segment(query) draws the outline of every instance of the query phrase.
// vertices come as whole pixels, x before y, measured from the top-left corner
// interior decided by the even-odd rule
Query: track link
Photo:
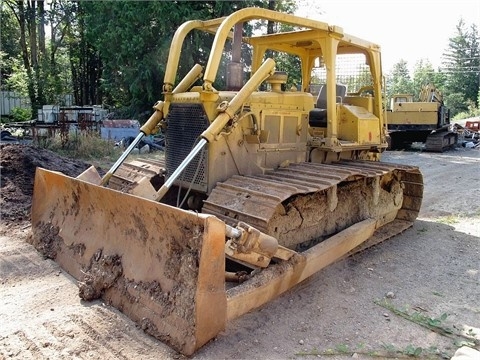
[[[453,147],[457,143],[458,139],[458,134],[454,132],[448,131],[438,131],[440,132],[435,132],[429,135],[428,136],[425,143],[425,151],[434,152],[443,152]]]
[[[148,177],[153,184],[156,180],[163,181],[158,177],[161,177],[164,169],[165,169],[165,164],[163,160],[141,159],[123,163],[113,175],[109,182],[109,187],[116,190],[128,192],[128,189],[132,187],[140,180],[144,177]]]
[[[412,226],[419,213],[423,196],[423,177],[417,167],[383,162],[361,161],[343,161],[335,164],[299,163],[269,171],[263,174],[247,176],[236,175],[217,185],[205,201],[202,208],[203,213],[214,215],[228,224],[234,226],[241,221],[277,238],[281,245],[299,251],[312,246],[354,224],[369,218],[377,219],[378,227],[373,237],[363,244],[361,248],[366,248],[396,235]],[[163,173],[164,165],[161,161],[136,160],[122,165],[111,180],[110,187],[122,191],[126,191],[143,177],[149,177],[152,181]]]
[[[308,163],[292,164],[285,168],[281,168],[257,176],[234,176],[226,181],[217,185],[205,202],[202,211],[216,216],[232,226],[242,220],[266,233],[276,237],[283,246],[298,250],[303,246],[309,247],[353,224],[369,218],[376,218],[379,225],[374,237],[363,246],[367,247],[396,235],[412,225],[419,212],[423,195],[423,178],[417,167],[378,162],[358,161],[345,161],[331,165]]]

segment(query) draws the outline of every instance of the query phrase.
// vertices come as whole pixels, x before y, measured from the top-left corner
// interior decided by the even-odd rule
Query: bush
[[[13,123],[14,122],[20,122],[27,121],[32,119],[32,113],[31,109],[16,107],[11,110],[11,115]]]
[[[62,134],[57,134],[53,137],[47,138],[41,138],[37,140],[38,145],[42,147],[55,152],[63,156],[85,160],[97,160],[116,161],[121,154],[121,150],[117,147],[115,147],[113,142],[101,138],[99,134],[95,133],[82,133],[71,133],[60,135]]]
[[[456,114],[453,118],[454,122],[455,121],[472,118],[475,117],[480,116],[480,108],[477,108],[475,103],[471,101],[468,101],[468,110]]]

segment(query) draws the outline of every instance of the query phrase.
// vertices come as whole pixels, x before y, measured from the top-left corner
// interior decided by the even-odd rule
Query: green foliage
[[[447,105],[448,103],[448,107],[451,111],[451,115],[453,119],[457,118],[456,115],[465,111],[465,106],[464,93],[460,92],[456,92],[458,93],[448,93],[444,96],[444,100]]]
[[[404,349],[403,353],[406,355],[411,356],[416,356],[416,357],[420,356],[423,350],[421,347],[415,347],[411,345],[409,345]]]
[[[462,120],[480,116],[480,108],[475,105],[475,103],[470,100],[467,100],[467,111],[463,111],[456,114],[453,118],[454,121]]]
[[[398,309],[386,299],[381,300],[375,300],[374,303],[389,310],[396,315],[408,320],[419,325],[428,329],[435,332],[440,335],[452,338],[452,339],[457,340],[460,338],[466,338],[462,333],[453,331],[458,327],[451,328],[444,323],[448,319],[448,314],[444,313],[437,317],[430,317],[418,312],[410,312],[404,309]]]
[[[436,71],[428,60],[421,60],[416,63],[413,73],[413,79],[411,78],[405,61],[401,59],[387,76],[387,100],[395,94],[405,93],[414,95],[414,100],[418,101],[420,91],[424,85],[431,83],[444,94],[444,103],[450,110],[452,119],[462,119],[478,115],[480,92],[480,54],[479,37],[476,25],[472,24],[469,29],[461,19],[457,26],[457,32],[450,38],[449,45],[443,56],[442,67]]]
[[[286,90],[299,87],[302,83],[301,62],[298,56],[268,50],[266,56],[274,59],[276,63],[276,71],[285,71],[288,75],[287,83],[285,85]],[[255,27],[257,31],[261,31],[264,33],[275,33],[291,31],[295,31],[295,27],[285,24],[272,23],[264,21],[259,21]],[[289,0],[278,0],[276,1],[269,1],[262,7],[281,12],[290,13],[294,13],[297,7],[296,2]]]
[[[421,60],[416,63],[414,68],[413,77],[413,89],[414,101],[419,101],[419,95],[423,87],[429,84],[434,84],[437,89],[443,92],[444,84],[446,80],[445,74],[441,72],[435,72],[431,63],[427,60]]]
[[[195,19],[207,19],[225,16],[236,10],[257,3],[252,1],[204,1],[183,1],[177,2],[162,1],[158,2],[83,2],[83,8],[86,33],[85,40],[97,50],[103,65],[103,69],[100,85],[104,93],[104,103],[116,107],[121,106],[129,108],[131,117],[150,109],[153,103],[162,98],[162,87],[165,68],[173,35],[177,28],[185,21]],[[188,35],[181,52],[179,67],[177,78],[182,78],[196,62],[205,65],[214,36],[207,36],[194,31]],[[219,76],[219,82],[225,81]],[[160,20],[168,17],[168,21]]]
[[[157,20],[164,18],[159,8],[170,6],[170,2],[84,2],[82,14],[85,28],[83,48],[93,47],[89,51],[97,50],[99,56],[102,60],[103,68],[102,75],[99,85],[105,93],[105,102],[112,106],[128,106],[140,108],[147,105],[151,106],[161,95],[161,67],[165,60],[168,53],[168,48],[165,43],[165,36],[171,36],[171,31],[165,30],[162,26],[164,22]],[[78,61],[82,61],[82,54],[77,54]],[[174,17],[169,18],[169,23]]]
[[[18,40],[20,36],[20,30],[19,28],[13,12],[10,7],[2,4],[0,7],[0,41],[1,45],[0,76],[2,84],[15,72],[9,59],[19,58],[20,54],[20,48],[18,44]]]
[[[14,122],[20,122],[27,121],[32,119],[32,113],[31,109],[16,107],[11,110],[11,115],[13,123]]]
[[[346,354],[346,353],[350,353],[351,351],[348,346],[349,345],[344,344],[340,344],[336,346],[336,350],[341,353]]]
[[[472,24],[468,29],[463,20],[460,20],[456,28],[457,32],[449,40],[449,47],[444,55],[443,68],[447,75],[445,86],[445,94],[456,94],[453,99],[447,98],[446,105],[452,109],[452,116],[458,113],[468,111],[468,107],[469,101],[473,103],[478,107],[478,96],[480,84],[480,40],[476,24]]]
[[[458,223],[459,221],[458,217],[454,215],[448,215],[450,216],[443,217],[439,219],[439,222],[444,224],[451,225]]]
[[[235,11],[248,6],[269,8],[288,13],[294,13],[298,4],[295,0],[199,1],[92,1],[76,2],[68,0],[49,1],[44,14],[37,10],[33,19],[37,27],[26,27],[24,34],[28,40],[29,30],[39,27],[41,20],[44,16],[51,30],[51,41],[47,41],[45,50],[41,51],[39,33],[33,44],[28,41],[23,53],[20,41],[20,14],[27,15],[25,1],[4,0],[0,9],[0,30],[2,49],[0,60],[2,85],[23,94],[28,94],[33,107],[39,107],[46,103],[63,104],[66,94],[74,94],[76,105],[93,104],[103,104],[110,107],[121,107],[130,118],[146,112],[150,113],[152,104],[163,97],[162,88],[165,69],[173,34],[184,21],[194,19],[209,19],[228,15]],[[418,96],[421,87],[427,83],[432,83],[443,92],[446,106],[450,108],[452,117],[457,114],[463,118],[478,115],[480,96],[479,86],[480,76],[480,55],[478,31],[476,25],[468,26],[460,20],[456,32],[450,40],[442,67],[436,71],[426,59],[416,63],[412,77],[404,60],[400,60],[387,77],[387,97],[391,98],[394,93],[408,93]],[[177,76],[177,82],[197,63],[206,64],[214,35],[207,35],[194,31],[187,36],[182,49]],[[288,72],[287,89],[300,83],[301,76],[298,58],[285,54],[274,54],[278,70]],[[228,43],[214,86],[221,90],[225,83],[226,64],[231,57]],[[267,21],[244,24],[244,35],[248,36],[255,30],[267,31]],[[353,91],[363,85],[371,85],[371,78],[364,78],[361,84],[345,78],[349,91]],[[249,55],[250,49],[245,45],[241,50],[246,72],[250,64]],[[272,31],[285,30],[287,26],[271,24]],[[34,44],[37,48],[37,58],[32,57]]]
[[[398,63],[394,65],[392,70],[390,74],[388,75],[386,84],[387,88],[387,98],[389,99],[395,94],[414,94],[414,88],[413,83],[410,76],[406,61],[402,59]]]
[[[3,76],[6,87],[29,97],[33,113],[44,104],[51,103],[62,104],[65,94],[72,93],[72,85],[69,80],[70,69],[67,56],[57,57],[66,33],[65,29],[61,22],[56,22],[55,11],[58,6],[63,7],[73,2],[66,0],[59,0],[52,2],[45,6],[46,2],[25,2],[8,0],[2,8],[2,16],[6,11],[11,12],[15,29],[14,43],[12,43],[16,50],[9,53],[7,68],[12,71],[7,76]],[[48,41],[45,32],[47,22],[50,27],[50,41]],[[69,13],[65,8],[62,12],[62,16]],[[63,25],[70,23],[68,19],[64,20]],[[2,43],[4,41],[2,32]]]
[[[8,65],[12,71],[10,75],[5,80],[3,83],[5,89],[17,92],[22,95],[27,96],[28,94],[28,80],[27,73],[24,67],[20,58],[10,58],[5,61]]]
[[[300,59],[296,56],[291,55],[283,53],[278,53],[274,55],[274,59],[276,63],[276,71],[285,71],[288,75],[286,86],[287,91],[292,87],[296,88],[301,85],[302,81],[301,73],[300,68],[301,70],[301,64]]]

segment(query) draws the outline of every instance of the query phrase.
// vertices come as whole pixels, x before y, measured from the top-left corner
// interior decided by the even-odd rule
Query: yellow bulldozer
[[[342,28],[322,22],[259,8],[245,8],[223,18],[187,21],[177,29],[172,40],[163,85],[164,99],[155,103],[153,113],[135,140],[102,178],[93,167],[76,178],[39,168],[36,172],[32,210],[32,244],[78,280],[80,296],[87,300],[101,297],[135,321],[149,334],[168,344],[182,354],[190,355],[225,329],[229,321],[257,308],[339,259],[378,243],[408,229],[417,218],[423,195],[423,179],[418,167],[381,162],[381,154],[388,147],[382,100],[383,88],[380,47],[345,33]],[[182,46],[190,32],[201,32],[213,37],[207,64],[195,64],[182,79],[177,80]],[[166,136],[164,161],[145,158],[127,161],[129,153],[142,137],[160,131]],[[286,88],[289,75],[276,66],[275,59],[284,54],[296,57],[301,63],[302,82]],[[243,25],[250,21],[268,21],[290,25],[291,31],[243,36]],[[225,89],[216,89],[220,65],[225,57],[232,61],[226,68],[227,79]],[[248,47],[252,56],[249,68],[241,61],[240,46]],[[312,95],[313,79],[324,79]]]

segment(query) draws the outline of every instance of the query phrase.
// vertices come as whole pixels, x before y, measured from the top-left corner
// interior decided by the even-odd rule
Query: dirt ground
[[[441,154],[416,151],[394,151],[385,153],[382,161],[419,166],[424,176],[425,190],[421,213],[413,227],[396,237],[352,257],[340,261],[321,271],[274,301],[228,324],[227,329],[198,351],[191,359],[296,359],[300,358],[357,359],[416,357],[448,360],[461,345],[480,349],[480,150],[459,147]],[[72,159],[68,162],[52,153],[17,145],[3,145],[1,149],[0,302],[0,359],[180,359],[184,357],[147,334],[121,313],[99,301],[86,302],[79,299],[77,283],[54,262],[43,258],[26,240],[30,232],[29,214],[35,166],[39,166],[76,176],[89,165]]]

